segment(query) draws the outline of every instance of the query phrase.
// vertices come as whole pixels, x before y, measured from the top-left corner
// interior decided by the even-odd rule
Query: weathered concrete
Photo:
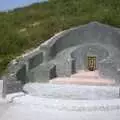
[[[21,56],[15,60],[13,60],[10,64],[8,68],[8,72],[7,81],[12,84],[11,80],[14,81],[21,81],[22,84],[29,82],[39,81],[40,82],[48,82],[48,80],[54,77],[58,76],[69,76],[73,73],[74,73],[80,69],[86,69],[86,57],[89,55],[96,55],[97,59],[97,68],[100,72],[102,77],[108,77],[116,80],[117,83],[120,83],[120,77],[119,73],[120,65],[120,29],[116,28],[96,22],[91,22],[91,23],[74,28],[67,30],[57,34],[44,43],[42,44],[37,48],[32,51]],[[108,61],[112,61],[111,63],[107,63]],[[12,92],[16,92],[14,90],[10,90]],[[13,76],[15,77],[11,77],[11,75]],[[7,92],[5,93],[9,93],[11,92]]]

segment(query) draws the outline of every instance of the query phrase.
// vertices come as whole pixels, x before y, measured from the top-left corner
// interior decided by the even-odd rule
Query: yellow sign
[[[88,56],[88,63],[87,61],[88,65],[88,70],[93,71],[97,70],[96,69],[96,56]]]

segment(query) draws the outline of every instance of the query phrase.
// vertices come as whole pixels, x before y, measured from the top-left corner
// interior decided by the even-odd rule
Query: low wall
[[[104,73],[106,73],[105,76],[106,76],[110,75],[105,72],[110,68],[110,72],[114,73],[114,74],[119,82],[119,73],[118,69],[120,68],[115,67],[115,71],[109,67],[110,65],[107,66],[108,63],[107,63],[102,60],[107,59],[113,59],[116,66],[120,66],[120,61],[119,63],[120,55],[120,29],[119,29],[106,25],[96,22],[91,22],[91,23],[74,28],[68,30],[62,31],[63,32],[57,34],[44,43],[39,46],[35,49],[27,53],[22,55],[11,62],[8,67],[8,71],[7,75],[3,76],[4,83],[4,87],[5,86],[3,91],[4,95],[7,94],[21,91],[22,89],[22,85],[28,82],[33,82],[37,81],[42,82],[48,82],[50,78],[51,79],[58,76],[65,76],[63,75],[69,76],[74,73],[78,71],[77,70],[86,68],[85,67],[85,59],[86,55],[91,54],[89,55],[93,54],[97,55],[98,60],[97,61],[98,69]],[[105,65],[107,70],[105,71],[104,67]],[[66,51],[64,52],[62,54],[62,51]],[[71,48],[68,50],[66,49]],[[75,47],[74,49],[72,48]]]

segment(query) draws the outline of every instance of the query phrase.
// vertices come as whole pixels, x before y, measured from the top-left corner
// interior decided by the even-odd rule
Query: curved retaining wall
[[[97,67],[100,71],[101,76],[105,77],[106,76],[112,77],[118,81],[119,81],[119,72],[120,60],[119,62],[120,56],[120,29],[116,28],[96,22],[91,22],[91,23],[74,28],[67,30],[57,34],[44,43],[42,44],[37,48],[28,53],[25,54],[12,61],[11,62],[8,67],[8,74],[4,76],[3,77],[4,83],[3,92],[3,96],[8,93],[17,92],[22,90],[22,85],[28,82],[33,82],[37,81],[42,82],[48,82],[48,80],[58,76],[69,76],[74,73],[79,69],[84,69],[85,65],[84,61],[86,56],[89,55],[95,54],[97,57]]]

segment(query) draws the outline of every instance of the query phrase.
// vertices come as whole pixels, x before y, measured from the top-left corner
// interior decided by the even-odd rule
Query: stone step
[[[80,85],[82,86],[73,84],[72,85],[70,84],[47,84],[43,83],[45,84],[37,83],[29,83],[27,84],[22,88],[30,94],[34,96],[38,96],[42,98],[59,98],[63,100],[66,99],[70,99],[68,100],[73,99],[81,100],[85,99],[87,100],[94,99],[111,99],[118,98],[119,96],[119,87],[115,86],[96,86]]]
[[[81,78],[76,78],[62,77],[64,78],[60,77],[62,78],[57,78],[50,80],[50,83],[55,84],[74,84],[87,85],[114,85],[115,83],[115,82],[111,80],[104,79],[100,78],[102,79],[91,79],[83,78],[85,79]]]
[[[78,75],[74,75],[69,78],[77,78],[80,79],[78,78],[83,79],[100,79],[100,77],[98,76],[84,76]]]
[[[71,75],[71,77],[99,77],[99,75],[98,71],[92,71],[94,72],[88,71],[79,71],[75,74]]]

